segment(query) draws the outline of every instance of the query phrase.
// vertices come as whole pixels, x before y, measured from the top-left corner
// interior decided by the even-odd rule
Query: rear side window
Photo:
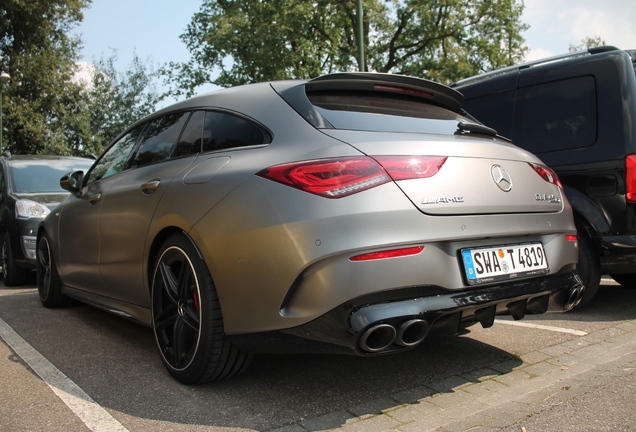
[[[535,153],[540,153],[586,147],[592,145],[596,140],[597,126],[595,81],[593,77],[586,76],[518,89],[515,109],[513,131],[513,141],[518,145]]]
[[[205,112],[205,121],[203,127],[203,132],[202,151],[206,152],[230,149],[257,145],[268,144],[271,140],[268,134],[259,127],[247,120],[230,114],[211,111]]]
[[[340,129],[385,132],[409,132],[422,133],[455,134],[458,122],[466,119],[454,112],[439,106],[411,99],[381,96],[373,93],[355,92],[321,92],[319,93],[308,93],[307,96],[316,109],[329,123],[333,128]]]
[[[188,117],[190,112],[181,112],[165,116],[151,121],[146,129],[135,154],[131,162],[131,167],[137,167],[164,160],[170,157]]]

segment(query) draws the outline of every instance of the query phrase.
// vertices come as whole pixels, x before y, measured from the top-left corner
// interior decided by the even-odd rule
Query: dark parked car
[[[567,310],[577,303],[583,288],[576,274],[576,233],[571,211],[555,174],[534,156],[497,137],[491,130],[460,115],[462,97],[456,91],[429,81],[396,75],[343,73],[302,81],[263,83],[223,90],[173,105],[137,122],[117,138],[86,175],[75,171],[60,181],[73,194],[42,222],[38,234],[38,289],[44,307],[64,306],[70,296],[152,327],[163,363],[175,378],[188,384],[229,378],[247,368],[253,352],[327,352],[368,355],[403,351],[419,345],[431,329],[452,334],[477,322],[489,328],[498,314],[521,319],[525,314]]]
[[[28,272],[35,269],[36,257],[36,239],[38,223],[69,194],[60,187],[59,178],[66,173],[77,170],[87,171],[93,160],[83,158],[52,156],[15,156],[5,153],[0,158],[0,231],[1,245],[0,264],[6,287],[25,284]]]
[[[586,289],[580,305],[587,303],[596,294],[602,273],[609,274],[618,282],[626,286],[636,287],[636,51],[625,51],[612,47],[601,47],[582,52],[568,54],[498,70],[461,81],[454,88],[465,95],[464,108],[477,119],[513,140],[515,144],[534,153],[557,173],[563,185],[566,196],[573,208],[579,242],[579,270]]]

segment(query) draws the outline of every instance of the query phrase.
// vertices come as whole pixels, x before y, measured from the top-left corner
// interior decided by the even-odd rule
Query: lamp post
[[[2,119],[3,121],[2,102],[2,91],[4,84],[10,80],[10,76],[7,72],[1,71],[0,74],[0,154],[2,153],[3,145],[3,126]]]
[[[359,71],[364,72],[366,68],[364,63],[364,43],[363,20],[363,13],[362,0],[357,0],[357,9],[356,13],[357,17],[357,27],[358,49],[358,59]]]

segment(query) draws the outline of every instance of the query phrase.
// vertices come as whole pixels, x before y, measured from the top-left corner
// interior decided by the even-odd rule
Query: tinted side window
[[[189,112],[168,115],[151,121],[144,132],[144,135],[131,162],[131,167],[137,167],[164,160],[169,158],[185,123],[189,115]]]
[[[579,148],[591,145],[596,141],[597,124],[596,119],[596,91],[595,82],[592,77],[580,77],[518,89],[515,110],[513,132],[513,140],[516,144],[533,152],[538,153]]]
[[[464,102],[463,107],[467,112],[486,125],[494,129],[501,135],[510,138],[512,137],[513,108],[514,106],[514,91],[508,91],[506,92],[493,94],[468,100]]]
[[[206,112],[203,133],[203,146],[202,151],[205,152],[256,145],[265,144],[270,142],[269,136],[259,127],[244,119],[229,114],[217,112]]]
[[[205,111],[197,111],[192,114],[181,136],[172,156],[177,157],[201,152],[201,145],[203,126],[205,118]]]
[[[126,162],[146,124],[139,126],[131,131],[109,148],[95,164],[89,175],[87,184],[90,184],[101,179],[106,178],[122,171]]]

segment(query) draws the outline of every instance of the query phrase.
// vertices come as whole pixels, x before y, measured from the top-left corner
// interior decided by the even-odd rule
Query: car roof
[[[633,63],[636,63],[636,50],[622,50],[613,46],[600,46],[602,47],[591,48],[587,50],[567,53],[540,59],[502,68],[477,75],[460,80],[451,85],[452,88],[460,87],[500,75],[550,63],[555,63],[588,56],[610,52],[621,51],[628,53],[631,58]]]

